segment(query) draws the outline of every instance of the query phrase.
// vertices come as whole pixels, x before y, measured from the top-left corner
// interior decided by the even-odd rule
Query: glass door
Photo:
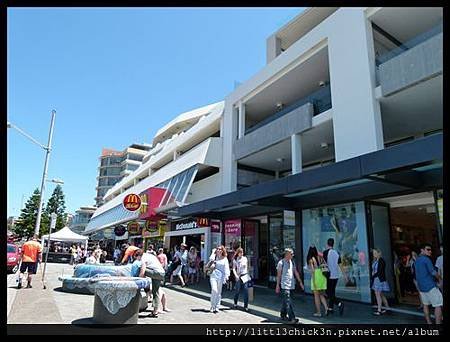
[[[369,233],[369,247],[371,251],[374,247],[380,249],[382,253],[382,257],[386,263],[386,277],[391,291],[389,293],[385,294],[388,299],[396,299],[396,290],[399,288],[398,283],[398,277],[394,272],[396,262],[392,247],[391,233],[390,214],[390,207],[388,203],[366,202],[367,208],[367,217]],[[370,265],[373,261],[372,252],[370,254]]]

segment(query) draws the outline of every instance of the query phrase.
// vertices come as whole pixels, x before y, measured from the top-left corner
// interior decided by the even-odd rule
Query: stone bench
[[[148,288],[151,282],[149,279],[141,278],[113,278],[110,280],[101,280],[94,283],[93,287],[95,295],[93,318],[94,323],[105,324],[137,324],[139,311],[142,311],[143,301],[147,305],[148,299],[147,295],[142,293],[144,288]]]

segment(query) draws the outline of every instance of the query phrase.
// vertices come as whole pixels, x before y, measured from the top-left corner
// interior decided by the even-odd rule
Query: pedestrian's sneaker
[[[250,310],[246,307],[245,306],[244,311],[248,313],[249,311]]]
[[[286,321],[288,321],[288,318],[285,316],[282,315],[280,316],[281,320]]]
[[[299,319],[297,318],[294,319],[290,320],[287,322],[290,324],[299,324]]]
[[[342,302],[341,301],[338,305],[339,313],[341,317],[343,315],[344,307],[344,303]]]
[[[235,309],[237,309],[237,305],[235,304],[233,304],[232,308]]]
[[[31,284],[27,284],[26,288],[32,288]]]
[[[17,286],[19,290],[22,286],[22,283],[20,279],[18,281],[18,285]]]
[[[211,312],[209,313],[213,313],[214,311],[215,310],[211,307],[209,311]]]

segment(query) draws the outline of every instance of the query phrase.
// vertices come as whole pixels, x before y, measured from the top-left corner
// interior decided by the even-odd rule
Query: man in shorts
[[[27,242],[23,244],[22,249],[21,264],[18,285],[19,290],[22,286],[22,282],[23,274],[27,271],[27,284],[26,288],[31,288],[32,275],[36,274],[38,262],[42,262],[42,248],[41,244],[37,241],[38,239],[37,235],[33,235]]]
[[[425,318],[428,324],[432,324],[429,307],[431,304],[434,309],[436,324],[441,324],[442,320],[442,315],[443,297],[437,286],[436,281],[440,280],[439,274],[433,266],[431,259],[432,249],[430,244],[423,244],[421,248],[421,254],[417,259],[414,266],[415,268],[415,273],[417,284],[422,302]]]

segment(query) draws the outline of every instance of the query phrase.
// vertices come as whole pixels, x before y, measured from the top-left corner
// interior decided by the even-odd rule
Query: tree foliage
[[[67,219],[66,209],[65,204],[65,196],[60,185],[57,185],[48,201],[44,212],[42,216],[40,234],[48,234],[51,220],[51,214],[56,212],[57,216],[56,226],[53,232],[57,231],[61,229],[65,226]]]
[[[14,232],[17,236],[21,238],[25,237],[26,238],[31,237],[34,233],[40,198],[40,192],[36,187],[31,197],[27,201],[24,208],[21,211],[19,218],[16,222],[14,226]]]

